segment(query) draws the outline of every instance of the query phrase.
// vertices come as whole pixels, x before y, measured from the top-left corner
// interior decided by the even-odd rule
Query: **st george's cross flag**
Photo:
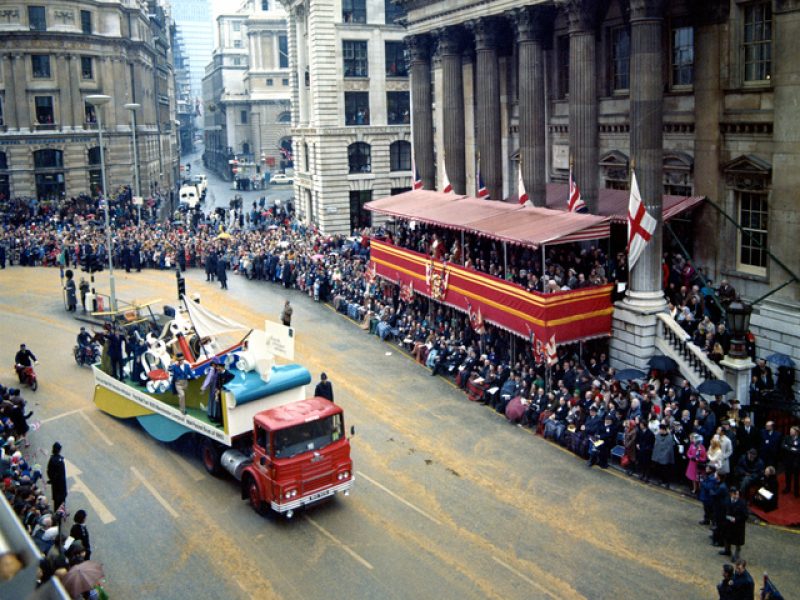
[[[412,168],[414,180],[413,181],[413,189],[418,190],[423,189],[423,182],[419,173],[419,171],[414,161],[412,159]]]
[[[580,191],[574,179],[571,166],[570,165],[569,174],[569,186],[568,209],[569,212],[586,212],[587,208],[581,196]]]
[[[448,177],[445,164],[443,167],[443,178],[442,193],[448,194],[450,193],[454,193],[453,187]]]
[[[632,177],[628,213],[628,255],[629,271],[632,271],[635,264],[653,235],[658,222],[647,211],[643,203],[634,171]]]

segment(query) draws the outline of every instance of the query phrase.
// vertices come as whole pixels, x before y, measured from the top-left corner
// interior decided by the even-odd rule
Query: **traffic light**
[[[180,272],[178,269],[176,272],[178,301],[179,299],[179,302],[186,293],[186,287],[185,278],[182,277]]]

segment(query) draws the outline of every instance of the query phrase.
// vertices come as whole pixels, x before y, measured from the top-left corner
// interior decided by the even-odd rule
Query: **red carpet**
[[[770,512],[764,512],[753,504],[749,504],[750,511],[764,521],[774,525],[787,526],[800,526],[800,498],[795,497],[791,494],[779,494],[778,508]],[[779,492],[783,490],[785,483],[785,478],[782,473],[779,477]]]

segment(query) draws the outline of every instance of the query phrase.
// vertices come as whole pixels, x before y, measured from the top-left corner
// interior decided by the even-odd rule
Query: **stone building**
[[[286,14],[277,2],[247,0],[237,12],[220,15],[217,19],[217,43],[203,82],[205,110],[205,163],[227,179],[233,178],[230,161],[235,157],[240,164],[252,165],[252,174],[262,175],[266,172],[282,171],[291,166],[290,101],[290,79]]]
[[[146,194],[159,186],[169,189],[175,180],[178,164],[174,95],[168,14],[157,3],[138,0],[59,4],[25,1],[5,3],[0,20],[0,195],[19,197],[58,198],[97,191],[101,188],[100,162],[95,109],[84,101],[88,94],[108,94],[113,100],[102,108],[107,181],[110,190],[133,182],[131,114],[123,105],[136,102],[142,106],[136,111],[141,189]]]
[[[282,0],[289,13],[289,50],[292,75],[292,119],[295,156],[295,190],[296,208],[301,219],[318,224],[325,233],[347,233],[371,223],[371,214],[362,207],[368,201],[411,189],[410,115],[407,61],[403,44],[404,30],[395,20],[403,15],[398,6],[387,0]]]
[[[795,50],[800,30],[800,2],[789,0],[569,0],[468,2],[461,0],[399,0],[407,15],[407,40],[411,55],[413,133],[416,165],[427,190],[441,185],[444,167],[457,193],[475,194],[476,157],[492,199],[515,199],[519,160],[527,192],[537,206],[548,202],[548,186],[567,180],[570,164],[588,207],[594,213],[607,189],[628,189],[632,161],[646,207],[660,221],[655,236],[633,270],[626,299],[617,305],[612,353],[618,364],[642,366],[654,350],[655,314],[665,309],[660,282],[662,248],[678,249],[677,237],[716,285],[726,277],[746,300],[755,303],[751,324],[761,357],[776,351],[791,355],[800,365],[800,260],[795,242],[800,208],[800,58]],[[661,226],[662,194],[705,197],[708,201],[670,223],[672,232]]]

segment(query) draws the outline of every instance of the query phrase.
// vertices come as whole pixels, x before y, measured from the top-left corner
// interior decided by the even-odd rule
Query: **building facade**
[[[590,211],[596,212],[600,189],[629,189],[632,162],[646,207],[660,222],[652,241],[631,274],[628,296],[618,308],[612,352],[623,364],[644,361],[652,350],[652,328],[642,327],[645,319],[664,308],[660,282],[662,247],[677,248],[676,236],[716,283],[726,277],[744,298],[755,303],[751,326],[756,335],[759,355],[784,352],[800,363],[800,256],[793,238],[800,211],[800,106],[797,102],[800,61],[793,47],[800,32],[800,2],[778,0],[708,0],[703,2],[650,0],[560,0],[523,3],[499,0],[477,4],[458,0],[400,0],[407,13],[407,40],[411,55],[415,162],[426,189],[441,189],[444,169],[457,192],[474,195],[478,156],[481,174],[493,199],[515,199],[520,162],[526,189],[535,204],[545,205],[547,184],[567,181],[570,165]],[[709,200],[670,230],[661,227],[662,194],[705,196]]]
[[[202,81],[205,75],[205,68],[211,58],[214,45],[214,29],[211,9],[208,0],[170,0],[171,13],[183,42],[184,50],[183,54],[185,67],[188,71],[192,103],[196,105],[200,104],[202,100]],[[197,126],[202,125],[198,118]]]
[[[277,2],[247,0],[237,12],[217,16],[217,44],[203,82],[205,111],[205,161],[208,166],[227,179],[234,178],[231,161],[236,159],[240,166],[249,165],[249,169],[240,171],[239,176],[244,174],[261,179],[268,173],[283,171],[292,165],[290,81],[286,14]]]
[[[412,182],[409,82],[403,28],[395,21],[403,15],[398,6],[387,0],[282,0],[289,14],[289,51],[292,74],[292,126],[295,161],[294,177],[296,209],[300,218],[318,225],[325,233],[346,233],[371,224],[371,214],[363,208],[365,202],[411,189]]]
[[[168,189],[174,182],[178,161],[174,119],[174,79],[172,71],[167,15],[156,3],[111,1],[102,3],[78,2],[63,6],[47,3],[25,2],[6,4],[0,28],[0,195],[11,197],[37,197],[41,199],[56,199],[101,190],[101,179],[96,109],[84,100],[91,94],[108,94],[113,100],[102,108],[107,182],[110,191],[133,182],[132,115],[123,104],[140,103],[136,116],[140,178],[143,194],[161,185]]]

